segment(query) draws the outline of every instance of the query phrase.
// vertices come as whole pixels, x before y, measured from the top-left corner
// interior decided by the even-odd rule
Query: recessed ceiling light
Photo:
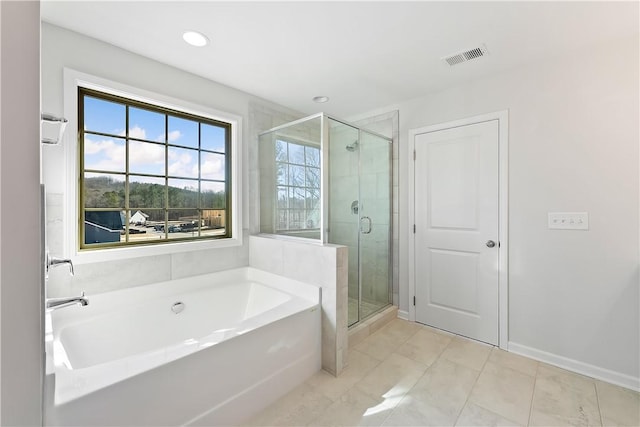
[[[193,46],[200,47],[206,46],[209,42],[209,40],[204,34],[194,31],[185,31],[183,34],[183,38],[185,42]]]
[[[329,98],[326,96],[315,96],[312,100],[317,103],[325,103],[329,101]]]

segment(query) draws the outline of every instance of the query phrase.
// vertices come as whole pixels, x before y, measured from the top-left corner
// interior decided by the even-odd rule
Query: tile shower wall
[[[398,196],[399,190],[399,111],[395,110],[385,113],[379,114],[369,117],[358,119],[353,121],[354,124],[386,136],[392,138],[392,216],[391,220],[392,244],[392,280],[393,304],[398,306],[399,282],[399,200]]]
[[[322,288],[322,368],[335,375],[339,375],[347,364],[347,349],[348,345],[347,326],[347,248],[343,246],[309,243],[299,240],[257,236],[250,236],[250,266],[276,274],[313,284]]]

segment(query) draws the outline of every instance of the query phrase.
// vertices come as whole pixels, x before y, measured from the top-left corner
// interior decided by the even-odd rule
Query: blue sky
[[[200,172],[202,179],[225,180],[225,156],[221,154],[203,152],[199,158],[197,149],[198,145],[198,122],[174,116],[168,117],[168,133],[165,132],[165,115],[135,107],[129,107],[129,137],[150,141],[129,141],[129,168],[131,173],[164,175],[166,167],[170,175],[182,178],[197,178]],[[84,102],[85,130],[113,135],[113,137],[90,134],[85,134],[85,168],[100,170],[107,172],[125,172],[125,139],[118,136],[125,137],[126,115],[125,105],[86,96]],[[204,124],[201,127],[202,149],[221,152],[225,152],[225,128]],[[164,140],[168,139],[169,143],[181,147],[168,147],[168,165],[166,165]],[[137,177],[136,181],[143,182],[144,177]]]

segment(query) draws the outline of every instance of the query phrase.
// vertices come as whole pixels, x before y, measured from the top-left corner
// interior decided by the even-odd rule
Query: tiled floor
[[[535,426],[611,426],[615,425],[640,426],[640,394],[622,388],[427,327],[396,319],[349,350],[349,365],[338,379],[321,371],[246,423],[251,426],[432,426],[528,425]]]

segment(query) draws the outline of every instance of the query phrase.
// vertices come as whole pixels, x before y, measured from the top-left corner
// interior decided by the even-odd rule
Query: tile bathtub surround
[[[47,297],[52,298],[76,295],[83,291],[89,296],[96,294],[204,274],[230,269],[247,266],[249,262],[248,229],[243,229],[243,245],[228,247],[144,257],[140,257],[93,263],[75,264],[75,275],[71,276],[66,266],[62,266],[50,269],[47,284]],[[47,216],[46,221],[46,231],[47,245],[51,256],[61,257],[63,253],[63,195],[59,193],[46,193]]]
[[[249,266],[321,287],[322,291],[322,367],[331,374],[339,375],[347,363],[347,348],[348,344],[347,327],[347,302],[348,298],[347,269],[347,247],[335,245],[324,245],[299,239],[291,239],[260,235],[249,237]]]
[[[143,257],[94,263],[78,264],[74,265],[75,275],[71,276],[64,265],[50,270],[47,285],[47,298],[64,297],[78,294],[84,290],[88,296],[101,293],[199,275],[247,266],[249,262],[248,243],[248,237],[245,237],[245,243],[241,246],[169,254],[150,257]]]
[[[397,319],[390,322],[349,350],[349,365],[338,378],[321,371],[270,407],[244,424],[250,426],[352,426],[359,425],[382,426],[485,426],[640,426],[640,393],[599,381],[419,324]]]

